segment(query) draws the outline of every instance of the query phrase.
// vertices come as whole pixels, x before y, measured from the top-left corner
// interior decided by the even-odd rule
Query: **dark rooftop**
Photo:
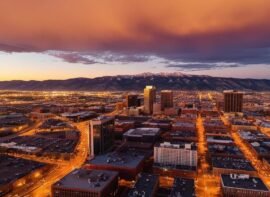
[[[16,146],[20,146],[25,148],[30,147],[37,148],[38,152],[63,153],[71,153],[74,151],[77,144],[78,138],[76,139],[64,139],[45,137],[37,135],[32,135],[34,136],[19,136],[6,141],[3,143],[15,143],[16,147],[12,147],[9,149],[17,149]],[[22,149],[20,150],[24,151],[26,150]]]
[[[197,169],[197,167],[195,166],[179,165],[166,164],[154,163],[153,166],[154,167],[165,169],[170,169],[184,171],[196,171]]]
[[[30,122],[30,120],[25,116],[21,114],[12,114],[8,115],[1,115],[0,118],[0,125],[1,129],[3,127],[10,127],[26,124]]]
[[[170,132],[169,136],[173,138],[182,137],[197,137],[197,133],[196,131],[188,130],[184,130],[180,131]]]
[[[158,185],[159,179],[157,175],[148,174],[144,173],[143,173],[141,174],[140,174],[136,183],[134,187],[134,188],[131,189],[128,194],[128,197],[150,197],[155,195],[155,190],[157,189]]]
[[[108,184],[118,176],[118,172],[113,171],[97,170],[76,169],[70,173],[60,180],[53,185],[54,187],[66,189],[74,189],[88,191],[94,191],[99,192],[103,190]]]
[[[132,129],[128,130],[125,134],[124,132],[124,136],[129,137],[129,136],[134,137],[152,136],[155,137],[153,136],[158,136],[160,133],[160,129],[158,128],[135,128],[137,129]]]
[[[242,119],[237,120],[236,118],[236,120],[232,120],[232,124],[231,122],[232,125],[237,125],[250,126],[254,126],[254,124],[246,120]]]
[[[251,164],[248,160],[240,158],[224,157],[214,157],[214,156],[210,159],[212,159],[212,163],[213,167],[218,168],[233,169],[238,170],[255,171]]]
[[[268,140],[260,140],[252,141],[250,142],[252,146],[256,151],[258,154],[263,155],[270,155],[270,139],[266,139]]]
[[[223,174],[221,175],[222,185],[223,187],[238,188],[252,190],[268,191],[269,193],[269,190],[260,178],[256,177],[251,177],[247,175],[239,175],[235,174],[227,175]]]
[[[144,159],[146,155],[144,152],[133,149],[125,149],[127,150],[117,151],[113,152],[102,155],[99,155],[95,156],[95,158],[89,161],[90,164],[101,165],[120,166],[128,168],[136,168]]]
[[[27,175],[28,174],[37,169],[45,166],[45,164],[29,160],[22,159],[0,154],[0,185],[4,185],[12,182]]]
[[[171,188],[167,188],[159,187],[158,191],[156,195],[156,197],[168,197],[169,196],[171,192]]]
[[[230,155],[243,156],[243,154],[237,146],[233,145],[214,144],[209,144],[208,147],[209,152],[212,154],[221,154]]]
[[[246,140],[250,140],[263,139],[269,139],[269,137],[259,131],[253,130],[255,131],[241,130],[239,132],[240,137]]]
[[[231,137],[227,136],[215,136],[207,135],[206,138],[207,138],[207,142],[210,143],[233,143],[233,141]]]
[[[178,196],[185,197],[190,197],[195,196],[194,180],[192,179],[179,178],[175,178],[173,187],[170,195],[168,196],[171,197],[180,197]]]
[[[189,143],[182,141],[179,141],[175,142],[165,142],[157,144],[154,146],[157,147],[171,148],[178,149],[182,149],[197,150],[197,146],[196,143],[193,142]]]
[[[56,127],[72,127],[69,124],[59,119],[49,119],[45,120],[41,126],[40,125],[39,129],[48,129]]]

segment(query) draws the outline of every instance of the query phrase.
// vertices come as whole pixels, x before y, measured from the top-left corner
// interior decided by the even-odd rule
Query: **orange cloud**
[[[16,50],[31,50],[35,51],[54,50],[76,50],[80,51],[103,50],[144,50],[148,52],[154,51],[158,48],[168,49],[177,48],[186,48],[187,50],[201,47],[205,49],[209,46],[219,46],[221,42],[224,46],[228,42],[233,45],[255,45],[263,43],[264,39],[269,36],[270,0],[206,0],[202,1],[196,0],[146,0],[69,0],[10,0],[6,1],[2,0],[0,3],[0,49],[9,51]]]

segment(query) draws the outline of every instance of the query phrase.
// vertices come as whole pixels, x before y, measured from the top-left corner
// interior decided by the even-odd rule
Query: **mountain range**
[[[214,77],[202,75],[188,75],[176,72],[178,73],[160,73],[156,74],[150,73],[145,73],[137,75],[128,75],[108,76],[92,78],[76,78],[63,80],[27,81],[18,80],[8,81],[0,81],[0,90],[26,90],[33,91],[44,90],[79,91],[117,91],[138,90],[142,90],[147,85],[153,85],[160,89],[185,90],[223,90],[228,89],[247,90],[266,91],[270,91],[270,79],[246,79],[232,78]]]

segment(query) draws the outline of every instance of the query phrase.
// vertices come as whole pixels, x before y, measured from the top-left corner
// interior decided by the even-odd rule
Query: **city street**
[[[76,168],[78,168],[82,166],[82,165],[85,161],[87,157],[88,139],[88,126],[89,121],[84,121],[86,122],[74,123],[74,124],[80,132],[81,133],[81,137],[77,146],[76,149],[77,154],[75,154],[73,158],[69,161],[59,161],[46,158],[42,157],[44,158],[34,156],[26,155],[21,156],[17,155],[16,156],[23,158],[47,163],[51,164],[55,164],[49,172],[45,175],[43,179],[37,183],[36,183],[25,188],[26,189],[18,188],[8,195],[10,196],[14,196],[20,192],[20,196],[43,197],[47,197],[51,195],[51,185],[69,173]]]
[[[207,155],[207,147],[206,143],[205,132],[203,124],[203,120],[201,116],[199,115],[197,119],[198,143],[198,152],[199,164],[198,169],[198,177],[196,183],[196,190],[197,196],[208,197],[215,197],[220,196],[220,194],[219,177],[213,176],[209,171],[209,162],[208,164],[206,153]]]

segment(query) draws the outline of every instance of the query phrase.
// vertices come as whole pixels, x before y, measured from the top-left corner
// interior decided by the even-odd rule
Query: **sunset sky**
[[[270,0],[181,0],[143,0],[46,0],[0,0],[0,80],[8,80],[19,79],[28,80],[61,79],[79,77],[92,77],[108,75],[129,74],[136,74],[146,72],[173,72],[178,71],[190,74],[200,74],[216,76],[250,78],[270,78]]]

